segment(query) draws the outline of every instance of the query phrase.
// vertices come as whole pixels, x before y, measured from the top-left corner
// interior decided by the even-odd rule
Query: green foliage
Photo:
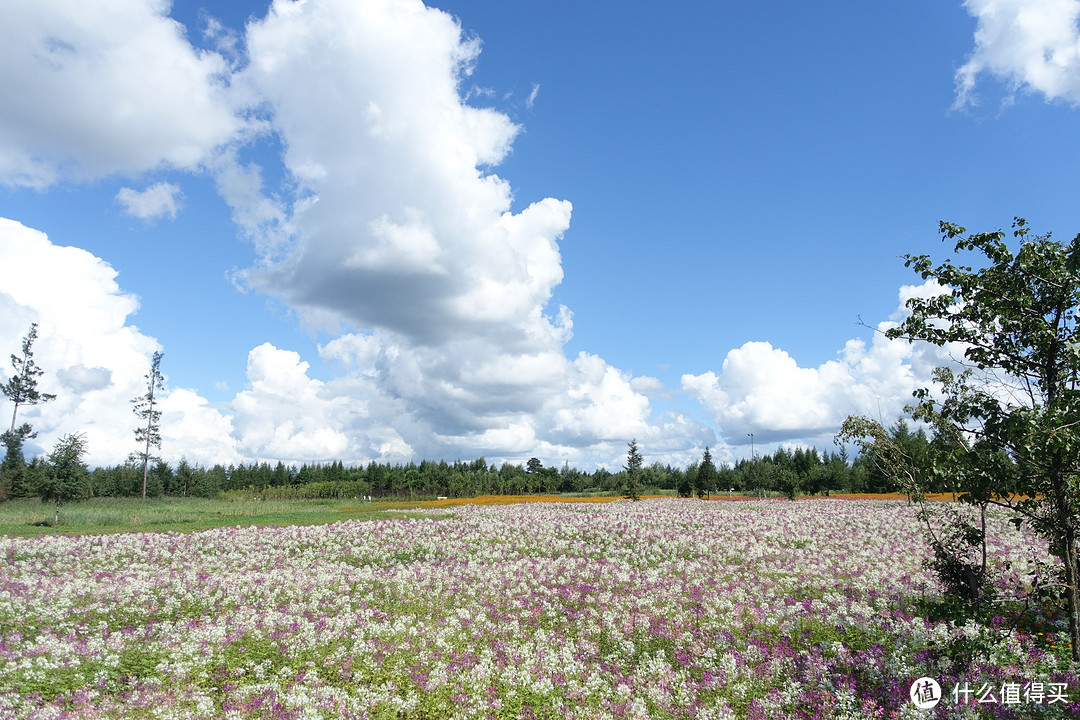
[[[1049,235],[1030,237],[1026,221],[1016,218],[1012,234],[1019,247],[1012,251],[1002,231],[969,235],[963,227],[943,222],[940,227],[944,240],[955,241],[955,252],[977,252],[979,269],[947,261],[935,266],[926,255],[906,255],[906,263],[925,280],[934,280],[946,290],[939,295],[909,299],[910,316],[887,336],[962,348],[965,370],[960,373],[941,367],[935,377],[941,391],[918,390],[912,416],[933,426],[941,443],[933,468],[985,512],[987,503],[1012,509],[1017,524],[1026,524],[1047,539],[1063,564],[1074,660],[1080,663],[1080,567],[1077,556],[1078,522],[1080,515],[1080,234],[1065,245],[1052,240]]]
[[[33,359],[32,346],[37,337],[37,324],[33,323],[22,342],[22,356],[11,354],[11,363],[15,372],[7,383],[0,385],[0,390],[14,405],[10,432],[16,432],[16,415],[20,405],[33,405],[43,403],[55,399],[55,395],[41,392],[37,390],[38,378],[45,372],[36,366]]]
[[[640,476],[643,462],[643,458],[638,449],[636,442],[636,437],[628,443],[627,459],[627,463],[624,467],[625,472],[624,489],[624,495],[635,501],[639,499],[640,495]]]
[[[625,468],[614,474],[601,467],[588,473],[564,463],[561,469],[534,464],[535,473],[518,464],[489,465],[483,458],[471,461],[407,463],[394,465],[372,462],[364,466],[348,466],[340,461],[292,466],[262,462],[205,468],[182,459],[173,468],[159,459],[147,468],[146,493],[148,497],[192,497],[215,498],[224,493],[231,496],[292,499],[345,498],[371,496],[376,499],[434,499],[438,497],[471,497],[487,494],[560,493],[583,494],[625,494],[628,473]],[[730,466],[714,468],[716,480],[698,485],[699,461],[684,469],[656,463],[638,466],[638,494],[676,492],[689,497],[698,486],[705,490],[755,491],[780,488],[777,466],[791,466],[801,489],[813,487],[812,493],[849,488],[853,469],[840,454],[830,456],[808,448],[791,452],[783,450]],[[138,459],[119,466],[95,468],[90,475],[90,495],[94,497],[142,496],[143,480]]]
[[[34,478],[34,490],[44,503],[55,503],[54,525],[59,522],[59,509],[61,504],[87,498],[90,489],[88,469],[83,459],[86,453],[86,444],[84,436],[80,434],[62,436],[49,456],[46,463],[38,468]]]
[[[694,489],[690,473],[684,472],[677,486],[677,492],[680,497],[691,497]]]
[[[5,445],[5,455],[0,467],[0,501],[16,497],[25,497],[28,493],[27,467],[22,449],[25,439],[36,437],[29,424],[25,423],[18,427],[0,434],[0,441]]]
[[[994,591],[989,575],[986,560],[986,536],[985,521],[977,526],[964,517],[962,513],[953,507],[943,507],[937,517],[944,519],[944,525],[939,532],[929,531],[929,536],[933,557],[926,561],[926,566],[934,572],[942,583],[947,595],[963,601],[977,613],[984,602],[991,600]]]
[[[696,478],[697,494],[699,498],[703,497],[708,492],[715,490],[718,475],[707,445],[704,451],[703,457],[698,467]]]
[[[140,422],[135,431],[136,440],[143,447],[140,451],[132,454],[132,460],[141,462],[142,470],[142,498],[146,499],[150,462],[161,459],[152,454],[151,448],[161,449],[160,421],[161,412],[156,406],[155,392],[163,388],[164,377],[160,371],[160,366],[163,354],[160,350],[153,353],[150,370],[144,377],[147,383],[147,392],[133,399],[133,411]]]
[[[898,422],[890,432],[875,420],[858,416],[848,416],[835,439],[838,444],[855,443],[860,450],[861,456],[869,461],[877,475],[883,478],[885,486],[905,493],[914,499],[921,499],[924,493],[924,480],[929,474],[928,461],[922,448],[913,448],[910,440],[911,434],[905,422]]]

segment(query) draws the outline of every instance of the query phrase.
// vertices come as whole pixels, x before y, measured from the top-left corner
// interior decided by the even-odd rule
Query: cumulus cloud
[[[665,391],[659,379],[633,376],[584,351],[570,361],[554,331],[531,351],[497,351],[488,338],[467,336],[426,348],[387,331],[343,334],[319,347],[319,355],[341,371],[326,382],[312,377],[310,365],[297,352],[265,343],[249,351],[246,388],[224,403],[211,403],[194,390],[168,386],[161,396],[163,455],[174,462],[181,457],[204,465],[256,460],[298,463],[334,460],[401,462],[424,457],[515,459],[536,455],[554,462],[619,467],[627,438],[636,437],[652,459],[684,465],[698,458],[702,445],[711,445],[718,460],[731,459],[746,432],[754,432],[758,443],[793,441],[827,445],[843,417],[853,412],[893,417],[909,399],[912,388],[928,382],[930,369],[958,355],[957,349],[912,345],[875,335],[871,343],[851,339],[835,359],[815,368],[803,368],[786,352],[761,341],[730,350],[720,371],[682,377],[681,390],[699,401],[719,425],[727,446],[709,426],[681,413],[654,418],[649,395]],[[46,451],[63,433],[86,432],[94,464],[122,463],[133,448],[134,421],[129,400],[144,391],[143,378],[158,344],[129,323],[139,302],[116,285],[116,272],[106,262],[80,249],[55,245],[43,234],[10,220],[0,220],[0,264],[20,270],[0,277],[0,347],[17,348],[31,321],[40,323],[35,358],[46,371],[41,390],[58,394],[55,402],[22,409],[19,415],[42,433],[29,452]],[[901,288],[900,299],[939,292],[941,288],[924,285]],[[47,286],[36,279],[47,275],[56,282]],[[892,328],[900,312],[878,329]]]
[[[161,413],[162,455],[176,463],[181,457],[193,464],[199,464],[207,467],[218,464],[226,465],[253,459],[254,456],[245,456],[240,452],[236,439],[232,416],[219,407],[215,407],[194,390],[183,388],[168,388],[160,403]]]
[[[158,0],[118,0],[106,3],[87,3],[76,0],[50,0],[46,2],[14,3],[5,7],[0,30],[0,93],[4,98],[4,110],[0,117],[0,184],[42,189],[62,179],[87,180],[115,173],[132,174],[164,166],[191,170],[207,160],[216,148],[235,138],[246,126],[228,102],[227,64],[220,54],[194,49],[186,39],[183,26],[168,16],[169,3]]]
[[[45,371],[38,389],[58,396],[52,402],[19,408],[18,420],[32,423],[39,436],[28,445],[28,456],[48,450],[63,434],[85,433],[91,464],[121,464],[136,447],[131,399],[145,392],[145,376],[158,343],[129,323],[138,306],[137,298],[120,290],[113,267],[85,250],[53,244],[45,234],[8,219],[0,218],[0,266],[13,270],[0,276],[0,347],[17,350],[31,323],[38,323],[38,338],[33,348],[35,363]],[[343,395],[327,397],[320,382],[307,378],[307,366],[297,355],[266,344],[251,350],[247,366],[249,387],[230,402],[215,406],[191,389],[169,387],[166,351],[166,390],[159,395],[164,456],[175,462],[182,457],[205,465],[253,460],[327,460],[348,456],[348,442],[344,433],[354,412]],[[10,414],[14,408],[6,398],[0,398],[0,410]],[[0,383],[10,377],[11,367],[0,367]],[[381,444],[395,439],[380,434]]]
[[[962,356],[954,346],[937,347],[887,339],[883,333],[905,315],[907,298],[940,294],[944,289],[933,280],[919,286],[904,286],[899,292],[901,304],[891,320],[880,323],[869,345],[861,339],[849,340],[837,358],[814,368],[801,367],[789,353],[766,342],[749,342],[727,353],[720,374],[710,371],[699,375],[685,374],[681,380],[683,390],[702,404],[721,427],[721,434],[734,444],[740,444],[747,433],[753,433],[757,442],[804,441],[814,444],[828,443],[847,415],[859,414],[888,419],[901,415],[915,388],[930,386],[932,369]]]
[[[66,0],[51,0],[11,11],[0,31],[0,87],[10,99],[0,124],[0,184],[45,188],[55,182],[163,169],[209,171],[242,234],[253,242],[257,263],[235,278],[286,302],[306,325],[341,331],[318,349],[341,373],[327,382],[314,379],[299,354],[267,344],[250,351],[247,387],[228,402],[213,406],[192,390],[169,389],[165,456],[210,459],[362,460],[480,454],[496,457],[547,450],[574,461],[622,451],[623,434],[661,433],[649,423],[651,379],[635,379],[593,355],[567,358],[562,348],[572,335],[572,312],[547,306],[563,276],[558,243],[569,226],[572,208],[568,201],[543,197],[515,212],[510,184],[492,171],[509,154],[520,127],[496,110],[471,103],[492,101],[494,94],[469,97],[461,88],[479,58],[480,41],[464,34],[456,19],[417,0],[273,2],[264,18],[250,22],[241,36],[206,16],[204,37],[217,51],[195,49],[161,0],[127,0],[94,9]],[[138,302],[115,286],[115,272],[101,259],[68,247],[59,266],[83,266],[85,303],[64,303],[0,285],[13,308],[3,341],[14,344],[30,320],[42,320],[42,348],[64,345],[72,357],[49,355],[54,377],[73,396],[115,403],[97,422],[90,412],[66,419],[93,427],[92,451],[116,461],[127,454],[130,405],[156,343],[128,324]],[[161,182],[140,191],[126,186],[115,197],[125,212],[147,220],[175,216],[181,195],[177,183]],[[261,167],[242,142],[259,130],[274,134],[270,148],[281,148],[280,167]],[[59,326],[94,308],[101,313],[99,340]],[[110,335],[119,335],[117,357],[103,359],[99,350]],[[37,411],[60,427],[60,402]],[[38,233],[42,258],[59,251]]]
[[[0,266],[12,270],[4,273],[0,287],[0,347],[17,349],[31,322],[40,323],[34,353],[37,364],[46,371],[40,382],[40,390],[58,395],[54,402],[19,409],[19,420],[29,422],[39,431],[38,448],[48,449],[62,434],[85,431],[93,460],[117,461],[131,452],[134,422],[129,400],[136,395],[157,343],[125,322],[139,308],[136,298],[121,291],[115,281],[116,273],[108,264],[82,249],[53,245],[44,234],[9,219],[0,219]],[[2,405],[9,414],[13,407],[6,401]],[[7,377],[11,369],[5,366],[0,372]]]
[[[219,51],[192,48],[161,0],[127,0],[92,9],[70,0],[51,0],[12,10],[0,32],[0,87],[11,100],[0,123],[0,184],[44,188],[55,182],[164,168],[209,172],[242,234],[253,242],[255,260],[237,281],[283,300],[306,325],[332,332],[317,351],[338,373],[320,380],[300,352],[266,343],[252,349],[246,358],[247,385],[226,402],[210,403],[195,390],[170,386],[162,397],[164,456],[193,462],[375,460],[397,462],[426,457],[546,458],[618,467],[632,436],[656,459],[686,464],[708,443],[725,459],[712,428],[681,413],[655,417],[651,398],[668,392],[656,377],[635,377],[593,353],[565,354],[574,319],[568,307],[552,307],[553,290],[563,279],[560,247],[573,213],[569,201],[546,197],[516,204],[510,184],[495,173],[521,129],[502,112],[476,105],[495,96],[461,90],[479,59],[480,45],[449,15],[415,0],[277,0],[239,36],[211,18],[204,35]],[[40,358],[59,400],[27,411],[46,447],[64,432],[85,429],[95,462],[118,463],[132,450],[131,398],[138,394],[156,342],[130,324],[139,302],[117,286],[112,267],[85,251],[53,245],[44,235],[9,220],[0,224],[0,265],[28,270],[0,276],[0,346],[15,348],[30,322],[41,322]],[[720,372],[683,376],[682,391],[700,400],[730,439],[749,431],[787,441],[831,433],[848,412],[898,411],[931,359],[921,350],[879,339],[849,342],[835,360],[813,369],[766,343],[750,343],[729,353]],[[179,186],[164,181],[140,191],[124,187],[116,198],[128,213],[148,220],[177,214]],[[278,168],[240,142],[257,130],[281,153]]]
[[[246,457],[297,460],[319,460],[348,457],[349,438],[340,430],[347,410],[347,397],[329,396],[323,392],[323,383],[307,376],[308,364],[295,352],[278,349],[269,343],[265,343],[248,353],[247,375],[251,388],[238,394],[232,403],[241,451]]]
[[[957,73],[957,106],[975,103],[974,92],[979,76],[987,73],[1005,82],[1014,90],[1028,88],[1042,94],[1049,100],[1061,99],[1073,104],[1080,104],[1080,29],[1077,24],[1080,13],[1080,0],[966,0],[964,4],[969,14],[977,20],[974,51]]]
[[[367,414],[347,420],[355,453],[404,444],[427,458],[451,453],[505,456],[541,447],[564,455],[648,431],[649,401],[630,376],[587,353],[571,361],[562,348],[573,332],[570,309],[548,307],[554,289],[563,279],[559,242],[569,226],[572,208],[568,201],[544,197],[515,212],[510,184],[492,171],[506,157],[520,128],[501,112],[473,105],[461,87],[479,58],[480,42],[465,35],[454,17],[414,0],[275,2],[266,17],[248,25],[246,39],[249,63],[234,84],[267,103],[269,122],[281,140],[291,195],[275,196],[262,186],[260,168],[235,164],[218,180],[238,222],[255,241],[261,262],[242,274],[248,284],[285,300],[309,326],[350,329],[318,349],[344,372],[319,391],[349,393]],[[380,421],[393,427],[399,438],[379,439],[371,434]]]
[[[478,57],[479,42],[466,38],[453,17],[415,1],[370,0],[362,3],[327,0],[307,3],[274,3],[267,17],[248,26],[247,41],[250,63],[238,83],[270,104],[272,125],[286,147],[284,163],[298,186],[288,228],[293,244],[269,243],[268,263],[247,273],[251,284],[287,300],[315,325],[341,320],[356,328],[388,330],[419,344],[437,343],[462,334],[521,338],[526,325],[546,322],[538,313],[563,275],[557,242],[570,223],[570,203],[546,198],[515,214],[510,212],[512,197],[509,183],[478,168],[496,165],[505,157],[519,128],[502,113],[466,104],[458,88]],[[252,192],[229,201],[239,208],[256,208],[266,193]],[[253,221],[253,235],[263,235]]]
[[[119,202],[126,214],[144,220],[152,220],[162,217],[175,218],[180,205],[180,201],[182,194],[179,186],[168,182],[158,182],[140,192],[127,187],[122,188],[117,194],[115,199]]]

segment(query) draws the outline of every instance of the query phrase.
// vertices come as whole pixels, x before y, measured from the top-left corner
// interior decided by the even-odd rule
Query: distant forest
[[[602,468],[587,472],[568,466],[545,465],[540,458],[531,458],[526,464],[490,464],[483,458],[470,461],[348,465],[341,462],[295,465],[260,463],[205,467],[181,460],[175,467],[159,460],[149,466],[146,496],[259,497],[266,499],[346,498],[370,496],[376,499],[433,499],[437,497],[470,497],[484,494],[621,493],[626,484],[626,471],[612,472]],[[844,452],[821,452],[812,448],[781,449],[727,466],[714,467],[709,456],[682,469],[657,463],[642,466],[636,482],[642,493],[664,491],[690,497],[725,494],[788,496],[827,494],[831,492],[868,493],[892,492],[899,489],[880,472],[872,457],[861,455],[850,461]],[[83,486],[86,496],[139,496],[143,485],[141,462],[90,470]],[[0,499],[35,496],[36,475],[48,472],[48,459],[34,458],[21,473],[0,474]],[[931,441],[922,430],[912,431],[904,421],[898,421],[888,433],[906,447],[911,458],[927,458]],[[949,491],[949,487],[937,487],[930,481],[932,491]]]

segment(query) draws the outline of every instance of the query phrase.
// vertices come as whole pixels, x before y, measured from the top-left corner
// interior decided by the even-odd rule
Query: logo
[[[938,705],[942,697],[941,692],[941,688],[938,682],[932,678],[928,677],[921,677],[912,684],[909,693],[911,701],[917,708],[926,710],[931,709]]]

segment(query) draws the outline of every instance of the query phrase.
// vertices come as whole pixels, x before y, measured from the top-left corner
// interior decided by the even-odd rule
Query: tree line
[[[69,500],[93,497],[217,497],[224,493],[286,499],[359,497],[429,499],[440,497],[469,497],[486,494],[624,493],[632,472],[626,468],[613,472],[601,467],[587,472],[567,464],[547,466],[535,456],[525,464],[506,462],[501,464],[480,458],[469,461],[425,461],[394,464],[373,462],[351,466],[340,461],[294,465],[266,462],[205,466],[183,460],[171,465],[157,457],[148,463],[144,477],[142,459],[86,471],[80,488]],[[712,497],[729,494],[771,496],[823,495],[836,492],[873,493],[901,491],[902,485],[882,472],[870,458],[861,456],[850,462],[844,452],[826,452],[802,447],[793,449],[784,448],[717,468],[709,456],[686,467],[640,461],[633,474],[639,494],[672,493],[687,497]],[[0,499],[37,496],[42,479],[54,464],[51,453],[18,465],[8,457],[0,468]],[[912,432],[906,422],[898,421],[890,433],[917,451],[930,443],[922,429]]]

